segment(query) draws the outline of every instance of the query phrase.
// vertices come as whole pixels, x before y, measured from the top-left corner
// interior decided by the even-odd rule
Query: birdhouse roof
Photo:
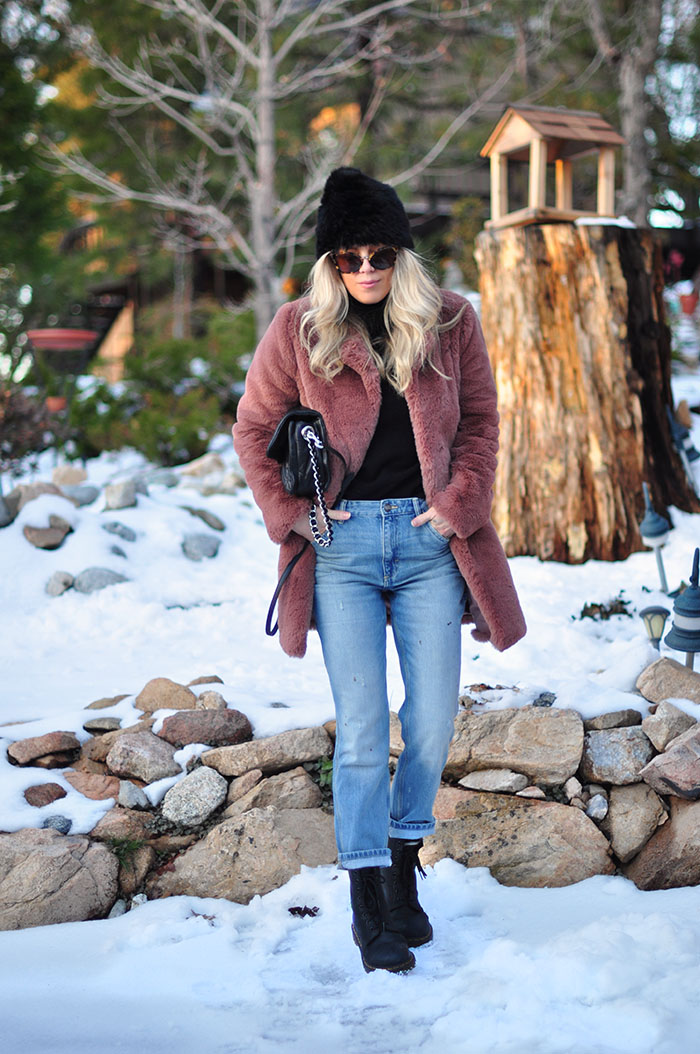
[[[545,139],[555,144],[553,155],[560,157],[572,157],[581,155],[602,146],[616,146],[624,143],[624,139],[598,113],[566,109],[561,107],[544,107],[525,104],[510,104],[504,113],[481,151],[482,156],[487,157],[494,153],[517,155],[520,150],[526,158],[529,145],[535,137]]]

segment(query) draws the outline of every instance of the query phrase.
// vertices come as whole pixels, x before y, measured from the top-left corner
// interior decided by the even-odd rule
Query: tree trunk
[[[477,239],[483,326],[496,378],[501,416],[501,448],[495,488],[494,521],[509,555],[531,555],[573,563],[592,558],[616,561],[643,547],[637,526],[644,513],[642,482],[648,481],[656,510],[663,513],[669,503],[688,511],[700,511],[700,502],[689,485],[671,437],[667,409],[672,408],[669,333],[663,315],[661,253],[650,232],[616,227],[550,224],[482,232]]]

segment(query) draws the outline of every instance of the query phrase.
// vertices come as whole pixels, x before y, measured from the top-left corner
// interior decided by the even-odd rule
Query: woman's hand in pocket
[[[448,540],[455,532],[446,520],[431,506],[424,512],[415,517],[411,522],[412,526],[419,527],[430,521],[432,527],[441,535]]]

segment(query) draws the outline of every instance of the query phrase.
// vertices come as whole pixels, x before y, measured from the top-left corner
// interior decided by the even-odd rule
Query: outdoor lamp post
[[[675,599],[673,607],[673,622],[672,627],[665,639],[665,643],[674,650],[686,652],[686,666],[693,670],[694,662],[694,654],[700,650],[700,589],[698,585],[700,558],[700,549],[695,549],[692,572],[688,588]]]
[[[649,547],[654,549],[662,590],[666,595],[669,591],[660,550],[667,540],[670,527],[668,521],[654,510],[651,502],[648,485],[645,481],[643,488],[646,510],[645,515],[639,526],[640,533],[644,544]]]
[[[664,630],[666,621],[670,613],[665,607],[654,605],[645,608],[638,613],[642,619],[647,635],[650,641],[657,651],[660,650],[660,643]]]

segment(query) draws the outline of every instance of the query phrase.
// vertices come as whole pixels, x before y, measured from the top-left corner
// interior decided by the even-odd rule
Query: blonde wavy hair
[[[404,392],[409,384],[415,367],[426,363],[436,370],[431,360],[440,333],[456,324],[464,309],[446,323],[439,323],[442,306],[440,290],[428,273],[419,257],[409,249],[401,248],[398,252],[390,289],[384,310],[384,320],[387,332],[386,348],[383,357],[372,345],[367,330],[359,321],[353,320],[353,326],[359,330],[364,338],[368,352],[380,372],[398,392]],[[343,369],[340,350],[350,331],[349,312],[349,295],[335,267],[330,253],[325,253],[315,264],[310,275],[308,293],[311,307],[302,315],[300,331],[302,343],[308,352],[311,371],[329,382]]]

